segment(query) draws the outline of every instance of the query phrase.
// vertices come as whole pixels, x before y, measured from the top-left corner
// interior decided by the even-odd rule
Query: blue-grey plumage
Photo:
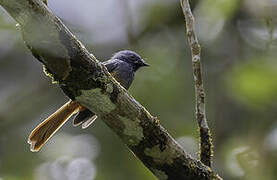
[[[116,80],[126,89],[128,89],[131,85],[134,79],[134,75],[137,70],[141,67],[145,66],[149,66],[138,54],[132,51],[128,50],[123,50],[125,51],[120,51],[113,55],[113,56],[110,60],[103,62],[107,69]],[[82,128],[85,128],[92,124],[93,122],[97,117],[98,116],[94,113],[87,109],[81,111],[77,114],[73,120],[73,125],[76,126],[82,124]]]
[[[128,89],[130,86],[134,78],[134,72],[133,68],[130,64],[120,60],[116,59],[115,60],[104,62],[106,63],[102,63],[107,67],[108,70],[115,79],[126,89]],[[112,70],[108,67],[112,67],[110,66],[114,66]]]
[[[31,133],[28,139],[28,143],[30,144],[30,151],[37,152],[55,133],[72,115],[78,113],[76,117],[74,118],[73,122],[74,126],[82,125],[82,129],[87,127],[94,122],[97,117],[95,113],[86,108],[76,101],[71,100],[66,103],[37,126]],[[117,53],[109,60],[103,63],[108,70],[123,87],[127,89],[129,88],[133,81],[135,72],[142,66],[148,66],[148,64],[136,53],[132,51],[124,50],[126,51],[121,51]]]

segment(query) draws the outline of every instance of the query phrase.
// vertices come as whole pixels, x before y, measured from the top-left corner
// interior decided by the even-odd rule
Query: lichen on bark
[[[124,128],[123,132],[127,137],[129,136],[128,140],[128,144],[134,146],[140,143],[144,136],[143,134],[143,130],[141,126],[140,127],[140,123],[139,119],[136,118],[135,120],[129,119],[125,117],[119,116],[119,120],[124,124]]]
[[[146,148],[145,150],[145,154],[148,156],[152,157],[155,162],[161,164],[165,163],[169,164],[169,165],[173,163],[175,158],[177,158],[177,156],[176,152],[172,152],[172,149],[171,149],[167,147],[166,148],[162,150],[159,145],[157,145],[151,148]]]

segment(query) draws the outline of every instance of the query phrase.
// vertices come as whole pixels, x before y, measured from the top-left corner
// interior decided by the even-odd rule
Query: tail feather
[[[72,115],[76,113],[81,109],[83,108],[80,104],[74,101],[69,101],[54,113],[46,119],[33,130],[30,135],[28,139],[28,143],[30,144],[30,149],[32,152],[36,152],[40,150],[40,149],[55,133]]]
[[[94,115],[82,123],[82,129],[86,129],[88,127],[97,119],[97,115]]]
[[[93,112],[88,109],[83,109],[74,117],[73,122],[73,126],[77,127],[78,126],[82,124],[82,127],[83,129],[87,127],[92,124],[97,117]]]

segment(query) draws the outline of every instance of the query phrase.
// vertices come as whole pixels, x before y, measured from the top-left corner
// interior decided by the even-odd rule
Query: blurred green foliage
[[[267,1],[231,0],[204,1],[191,1],[195,16],[197,32],[202,48],[203,73],[207,99],[207,115],[214,139],[215,150],[213,167],[224,179],[237,180],[269,180],[277,178],[277,127],[276,118],[277,98],[276,27],[276,1]],[[136,180],[149,180],[155,178],[120,141],[118,137],[99,119],[92,127],[85,130],[72,127],[69,122],[51,139],[39,153],[31,153],[26,140],[32,128],[62,105],[67,99],[57,86],[43,73],[41,64],[34,58],[25,46],[13,20],[1,9],[0,21],[0,180],[22,180],[27,179],[50,180],[72,180],[76,179],[115,180],[129,179]],[[146,1],[136,0],[132,1],[122,0],[125,6],[115,1],[85,1],[81,4],[76,1],[61,0],[57,1],[49,1],[49,6],[83,42],[90,51],[103,61],[111,57],[114,52],[123,49],[131,49],[137,51],[152,66],[138,71],[129,92],[155,116],[159,117],[161,123],[181,145],[195,156],[198,136],[197,125],[194,115],[194,91],[192,78],[190,52],[186,41],[184,20],[178,0]]]
[[[196,7],[200,8],[200,11],[204,13],[208,16],[211,16],[216,19],[218,18],[222,18],[229,19],[233,17],[236,12],[239,8],[240,3],[241,5],[241,1],[239,0],[206,0],[208,1],[203,1],[199,2],[199,6]]]
[[[230,95],[234,95],[234,98],[248,106],[253,107],[262,108],[275,103],[275,99],[277,98],[277,83],[276,79],[277,75],[277,65],[275,59],[267,60],[265,56],[260,58],[254,57],[258,59],[253,59],[247,60],[247,63],[241,63],[236,67],[232,68],[227,76],[227,89]]]

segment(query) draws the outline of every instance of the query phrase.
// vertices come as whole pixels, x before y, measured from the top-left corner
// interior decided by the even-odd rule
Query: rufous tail
[[[40,150],[41,148],[55,133],[72,115],[78,112],[84,108],[84,107],[79,104],[78,102],[72,101],[71,100],[66,103],[54,113],[51,115],[40,124],[33,130],[29,136],[28,141],[30,145],[30,149],[32,152],[36,152]]]

